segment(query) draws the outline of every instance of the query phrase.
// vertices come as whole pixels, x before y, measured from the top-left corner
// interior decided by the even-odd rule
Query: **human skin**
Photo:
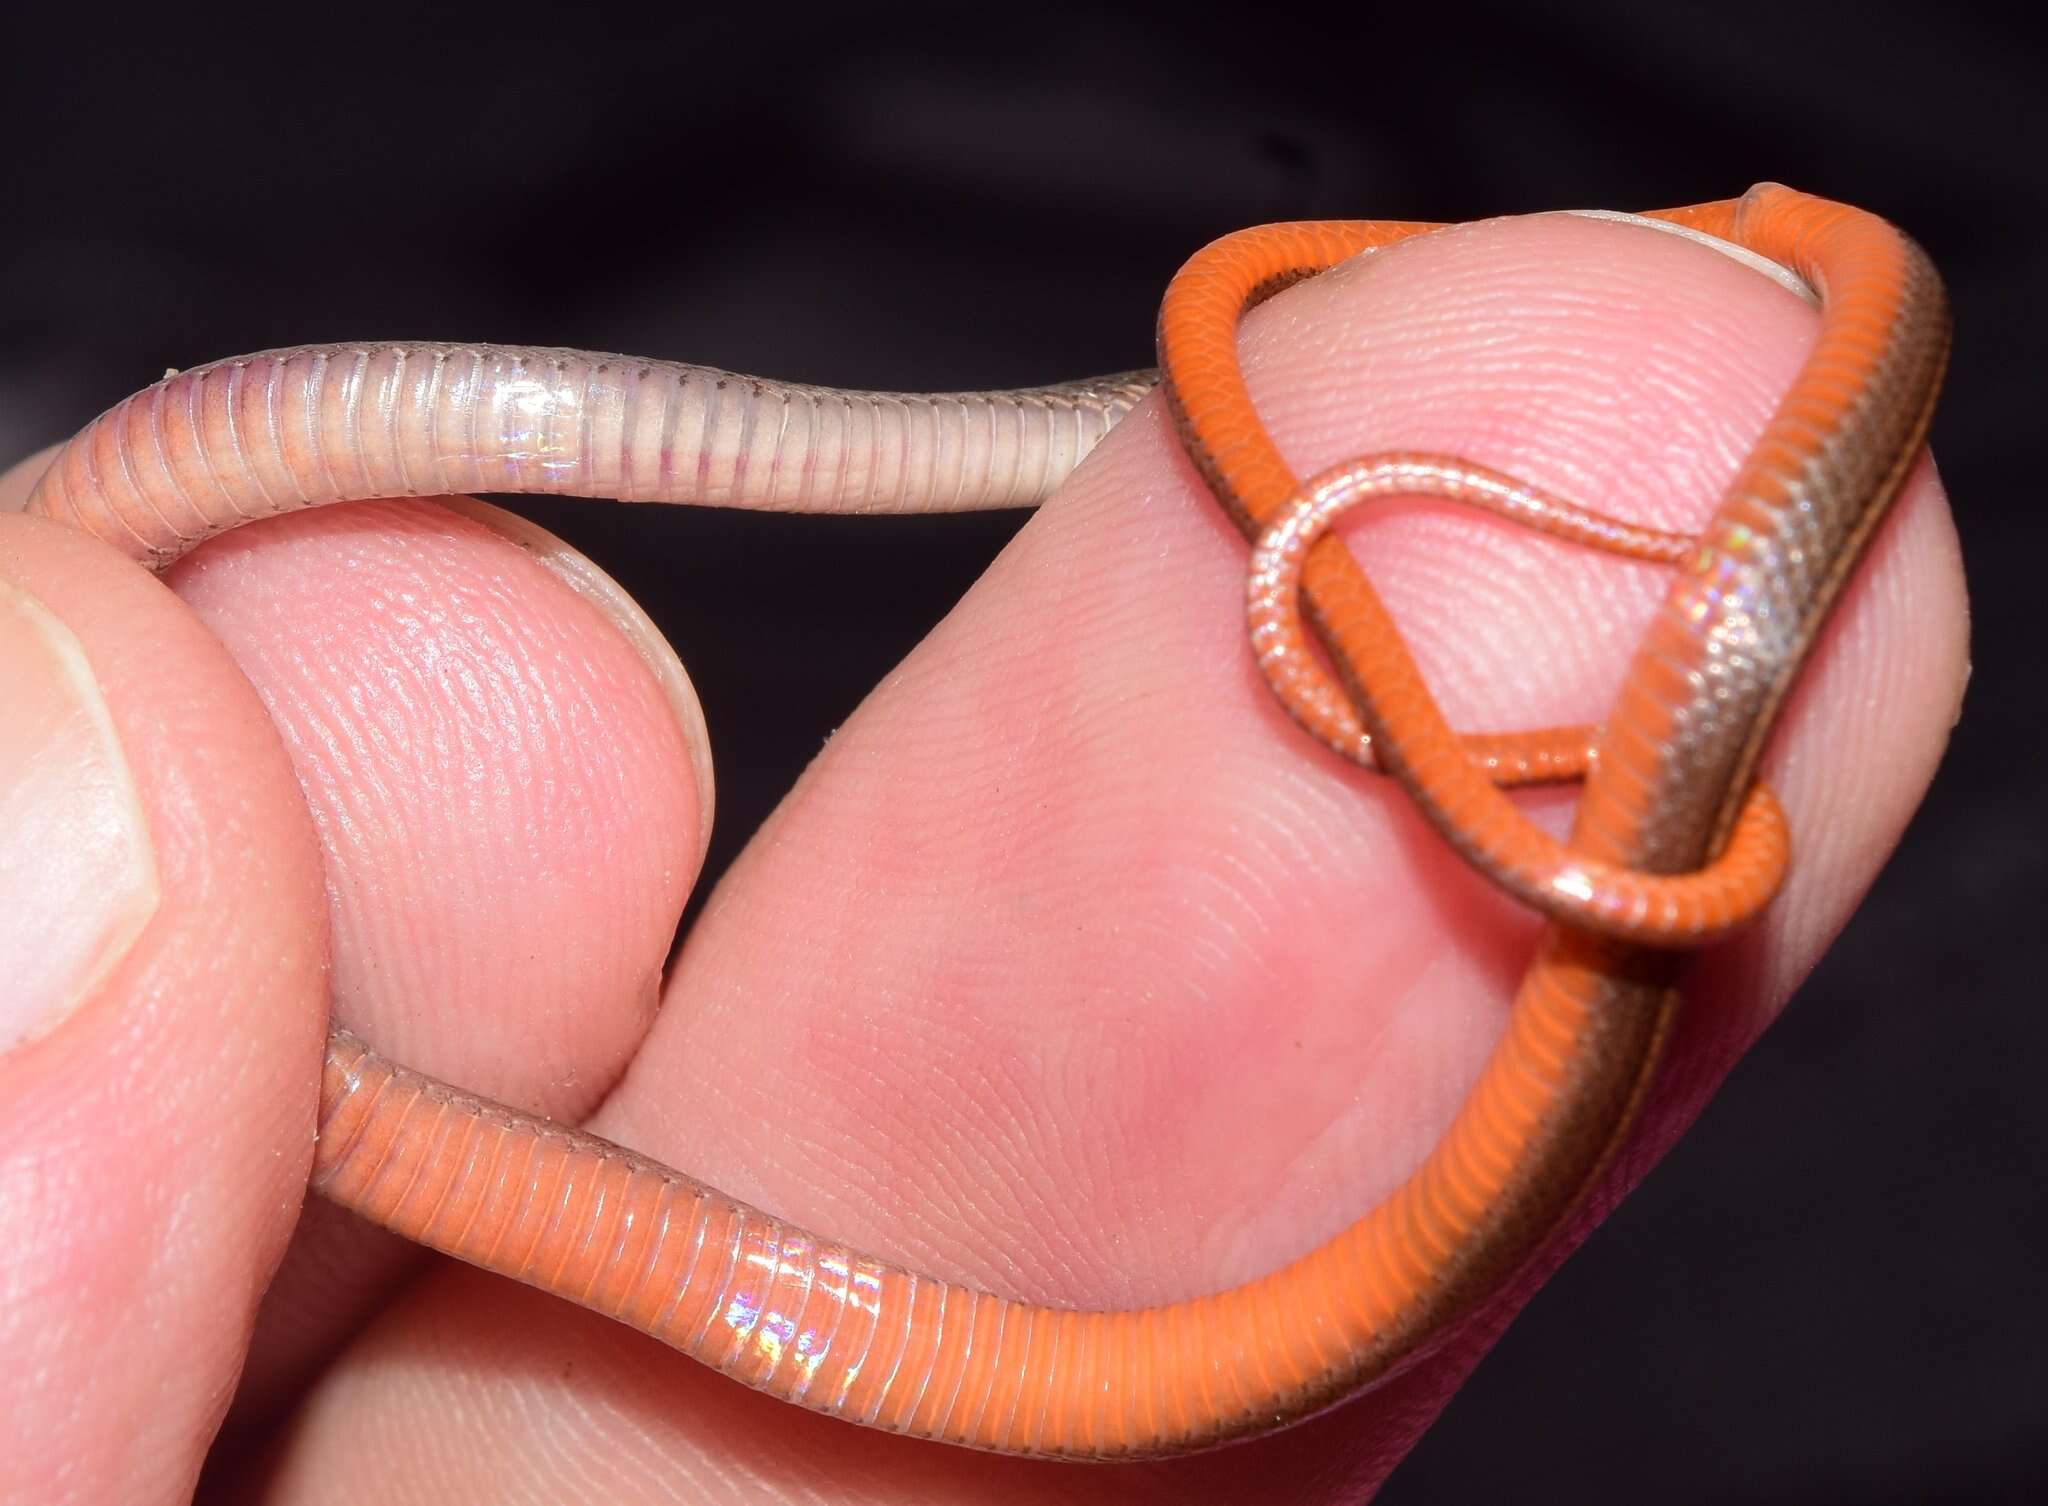
[[[334,1010],[376,1045],[446,1078],[592,1127],[831,1236],[1011,1295],[1092,1306],[1170,1300],[1260,1274],[1334,1231],[1398,1182],[1450,1118],[1492,1041],[1537,927],[1444,852],[1392,789],[1309,745],[1263,693],[1240,638],[1241,543],[1203,493],[1154,401],[1124,425],[834,739],[713,896],[652,1013],[653,986],[700,847],[700,742],[606,620],[487,526],[419,504],[366,504],[237,531],[171,572],[185,606],[97,545],[0,516],[0,572],[74,631],[93,665],[151,822],[166,896],[133,951],[68,1021],[0,1062],[0,1347],[35,1358],[0,1378],[0,1458],[24,1459],[23,1499],[181,1499],[233,1390],[259,1292],[298,1220],[324,1015],[319,913],[331,915]],[[1361,1499],[1386,1475],[1542,1273],[1391,1384],[1297,1432],[1195,1461],[1073,1469],[883,1438],[772,1405],[611,1324],[466,1268],[410,1265],[316,1206],[256,1328],[233,1453],[211,1478],[254,1499],[842,1500]],[[1389,251],[1255,310],[1242,347],[1254,396],[1298,472],[1396,445],[1460,454],[1659,527],[1698,523],[1798,365],[1814,316],[1780,289],[1701,248],[1629,227],[1549,218],[1469,227]],[[1761,924],[1693,968],[1671,1064],[1600,1207],[1669,1145],[1846,919],[1921,795],[1953,720],[1964,674],[1964,597],[1948,511],[1924,467],[1873,545],[1764,764],[1795,832],[1791,880]],[[1597,721],[1665,578],[1427,505],[1349,529],[1458,726]],[[545,809],[487,798],[501,787],[563,790]]]

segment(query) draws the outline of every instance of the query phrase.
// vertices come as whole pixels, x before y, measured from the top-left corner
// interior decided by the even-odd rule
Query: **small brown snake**
[[[410,1238],[613,1315],[779,1398],[875,1427],[996,1451],[1114,1460],[1197,1449],[1290,1424],[1386,1378],[1500,1284],[1573,1209],[1630,1124],[1674,1012],[1677,949],[1711,942],[1767,904],[1788,859],[1783,817],[1750,775],[1773,718],[1826,613],[1921,447],[1946,360],[1949,321],[1938,276],[1912,241],[1871,215],[1768,185],[1738,199],[1655,216],[1788,267],[1820,294],[1820,340],[1704,531],[1690,539],[1630,526],[1455,457],[1402,453],[1363,457],[1303,481],[1289,472],[1251,404],[1236,358],[1236,324],[1248,306],[1328,267],[1435,227],[1386,221],[1275,225],[1226,238],[1198,254],[1172,283],[1160,315],[1161,382],[1187,452],[1255,549],[1247,601],[1253,651],[1277,694],[1314,737],[1399,781],[1440,834],[1481,871],[1551,919],[1492,1060],[1433,1154],[1391,1196],[1321,1247],[1242,1287],[1143,1311],[1084,1312],[1020,1303],[900,1267],[812,1234],[621,1147],[475,1098],[386,1061],[338,1028],[329,1043],[314,1185],[328,1197]],[[30,503],[156,568],[239,523],[336,500],[474,491],[540,492],[827,512],[1018,505],[1040,499],[1152,385],[1144,374],[1014,393],[934,397],[831,392],[628,358],[477,345],[318,346],[222,361],[170,377],[103,414],[58,457]],[[1443,496],[1583,545],[1674,565],[1677,578],[1604,725],[1465,740],[1448,728],[1369,582],[1327,528],[1342,510],[1380,496]],[[1504,784],[1584,779],[1572,835],[1550,839],[1499,792]],[[1330,679],[1304,631],[1302,609],[1338,674]]]

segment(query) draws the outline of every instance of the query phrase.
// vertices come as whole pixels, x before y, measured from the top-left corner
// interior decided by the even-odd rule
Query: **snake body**
[[[615,1144],[485,1101],[385,1060],[338,1027],[327,1048],[314,1185],[323,1195],[404,1236],[618,1318],[768,1394],[862,1424],[973,1447],[1073,1459],[1122,1459],[1195,1450],[1287,1425],[1384,1379],[1485,1298],[1573,1210],[1628,1128],[1672,1019],[1679,952],[1737,926],[1767,901],[1786,860],[1783,823],[1750,774],[1773,717],[1824,616],[1922,444],[1946,356],[1949,322],[1938,276],[1913,242],[1874,216],[1767,184],[1741,198],[1657,215],[1790,268],[1821,294],[1822,332],[1807,362],[1702,534],[1692,540],[1630,527],[1449,456],[1368,456],[1303,483],[1287,469],[1252,405],[1236,360],[1237,321],[1252,303],[1335,264],[1436,227],[1385,221],[1270,226],[1226,238],[1198,254],[1172,283],[1159,318],[1160,382],[1184,443],[1221,505],[1257,548],[1247,597],[1254,650],[1277,693],[1311,733],[1400,781],[1446,838],[1480,869],[1552,916],[1481,1080],[1433,1152],[1404,1185],[1322,1246],[1240,1287],[1147,1310],[1087,1312],[1021,1303],[907,1269],[817,1236]],[[336,500],[486,490],[849,512],[1022,505],[1042,498],[1153,385],[1147,372],[1013,393],[930,396],[829,392],[637,358],[484,346],[368,344],[262,353],[177,373],[109,410],[61,452],[31,501],[159,570],[209,536],[251,520]],[[1421,491],[1451,497],[1583,544],[1673,563],[1678,575],[1603,726],[1462,739],[1446,726],[1377,596],[1328,523],[1356,501]],[[1538,833],[1498,791],[1503,784],[1583,777],[1577,823],[1563,844]],[[1337,665],[1341,688],[1321,671],[1304,625]]]

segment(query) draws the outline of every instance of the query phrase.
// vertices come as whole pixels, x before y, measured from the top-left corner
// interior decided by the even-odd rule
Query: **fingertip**
[[[694,683],[666,636],[625,589],[586,556],[549,531],[519,515],[474,498],[455,496],[440,499],[440,506],[491,529],[523,551],[596,610],[630,646],[654,678],[687,749],[696,797],[697,865],[700,869],[709,847],[715,811],[715,775],[708,726]]]
[[[0,806],[14,796],[48,808],[51,779],[80,786],[101,806],[95,819],[6,823],[7,867],[71,884],[101,869],[108,885],[93,901],[127,918],[64,961],[68,1006],[0,1061],[0,1313],[9,1363],[0,1380],[0,1451],[13,1481],[85,1498],[183,1498],[239,1369],[255,1305],[292,1225],[310,1156],[323,1002],[324,927],[319,865],[303,805],[269,723],[228,658],[156,580],[79,534],[40,520],[0,516],[0,577],[76,650],[105,721],[44,748],[52,764],[8,768]],[[139,825],[106,808],[132,799]],[[10,651],[10,675],[35,662]]]
[[[414,1066],[564,1118],[584,1114],[638,1043],[703,843],[694,696],[677,713],[672,683],[649,671],[646,647],[619,629],[630,610],[598,572],[537,529],[424,501],[350,503],[291,516],[221,536],[174,568],[168,581],[242,666],[278,725],[323,837],[335,938],[334,987],[336,1016]]]
[[[485,1095],[572,1123],[590,1113],[634,1054],[652,1020],[680,912],[702,862],[710,785],[702,716],[686,675],[637,606],[591,563],[536,526],[487,505],[459,500],[348,503],[221,536],[174,569],[169,581],[242,666],[276,722],[323,838],[334,945],[332,980],[335,1016],[398,1059]],[[307,1218],[267,1302],[238,1409],[238,1423],[275,1408],[400,1277],[417,1252],[325,1208]]]

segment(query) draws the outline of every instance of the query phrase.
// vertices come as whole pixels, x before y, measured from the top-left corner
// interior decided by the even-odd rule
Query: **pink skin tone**
[[[0,1374],[0,1450],[24,1499],[181,1500],[232,1397],[239,1431],[214,1477],[249,1500],[916,1500],[1363,1500],[1539,1282],[1541,1269],[1404,1377],[1297,1432],[1189,1462],[1079,1468],[988,1457],[867,1433],[769,1403],[610,1323],[479,1272],[416,1260],[301,1198],[326,1004],[383,1050],[465,1086],[574,1119],[832,1236],[1012,1295],[1096,1306],[1181,1297],[1266,1271],[1357,1215],[1413,1166],[1457,1106],[1497,1028],[1536,925],[1445,853],[1393,790],[1311,745],[1262,690],[1241,637],[1242,545],[1200,489],[1155,401],[1114,435],[830,744],[715,895],[652,1014],[654,982],[700,851],[702,739],[605,616],[485,525],[426,504],[364,504],[237,531],[171,572],[173,596],[103,549],[53,527],[0,515],[0,578],[28,591],[84,645],[152,825],[164,896],[138,943],[71,1018],[0,1065],[0,1346],[34,1360]],[[1680,529],[1703,517],[1811,339],[1812,313],[1777,287],[1699,247],[1627,227],[1551,218],[1457,229],[1292,290],[1247,320],[1245,366],[1264,415],[1300,472],[1392,446],[1460,453],[1619,515]],[[1788,889],[1755,930],[1698,963],[1670,1069],[1603,1206],[1669,1146],[1846,919],[1926,787],[1966,674],[1963,585],[1945,501],[1924,467],[1875,543],[1765,761],[1796,842]],[[1476,729],[1598,719],[1664,577],[1430,504],[1399,505],[1345,528],[1392,602],[1455,723]],[[486,798],[503,784],[562,790],[543,807]]]

